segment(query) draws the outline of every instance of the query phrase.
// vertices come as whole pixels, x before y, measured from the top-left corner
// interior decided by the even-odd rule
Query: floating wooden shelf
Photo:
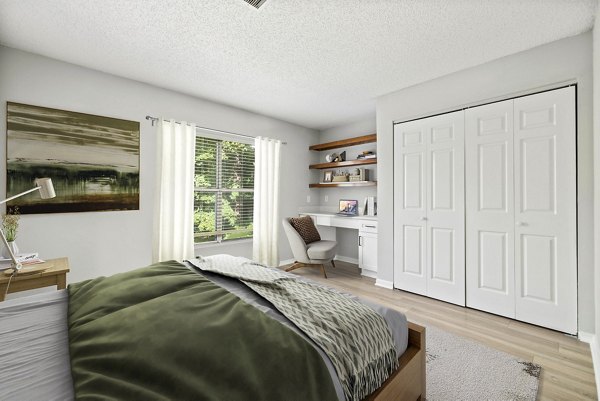
[[[313,145],[309,147],[309,150],[322,151],[376,142],[377,138],[377,134],[371,134],[362,136],[320,144]],[[324,169],[355,166],[362,165],[377,164],[377,160],[375,157],[371,159],[366,159],[350,160],[339,162],[320,163],[309,165],[309,169]],[[354,182],[322,182],[309,184],[309,188],[347,187],[353,187],[376,186],[378,182],[374,181],[356,181]]]
[[[309,169],[324,169],[341,167],[345,167],[358,165],[362,165],[377,164],[377,158],[371,158],[369,159],[365,159],[349,160],[341,162],[320,163],[316,164],[309,165]]]
[[[343,182],[321,183],[313,183],[309,184],[309,188],[316,188],[337,187],[344,187],[367,186],[373,186],[377,185],[377,181],[360,181],[358,182]]]
[[[369,143],[376,142],[377,138],[377,134],[368,135],[357,137],[336,141],[321,144],[311,145],[308,150],[322,151],[345,147]]]

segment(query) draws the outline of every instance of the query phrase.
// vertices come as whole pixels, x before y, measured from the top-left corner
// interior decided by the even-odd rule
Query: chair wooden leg
[[[324,265],[322,264],[316,265],[318,264],[307,264],[299,262],[293,262],[295,263],[291,266],[285,269],[286,273],[287,272],[300,268],[305,267],[313,267],[313,266],[318,268],[320,265],[321,270],[325,279],[327,277]]]
[[[336,266],[333,259],[331,261],[332,266],[335,268]]]
[[[305,266],[305,264],[298,262],[293,262],[295,263],[291,266],[285,269],[286,272],[288,272]]]
[[[323,274],[324,278],[328,278],[327,277],[324,265],[323,264],[319,265],[321,266],[321,270]]]

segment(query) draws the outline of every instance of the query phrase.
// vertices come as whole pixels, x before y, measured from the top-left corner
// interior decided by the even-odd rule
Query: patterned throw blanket
[[[192,262],[200,269],[239,279],[271,303],[323,349],[333,363],[344,390],[346,400],[351,401],[363,399],[377,389],[397,367],[396,352],[391,334],[384,318],[373,310],[348,296],[317,284],[304,281],[295,276],[259,265],[242,258],[225,255],[219,255]]]

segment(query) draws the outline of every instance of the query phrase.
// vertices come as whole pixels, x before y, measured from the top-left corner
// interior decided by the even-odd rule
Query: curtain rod
[[[196,129],[200,129],[218,133],[235,136],[248,138],[255,139],[255,137],[248,135],[230,132],[222,130],[214,129],[205,127],[197,126],[196,125]],[[152,126],[154,126],[154,123],[160,119],[158,118],[147,115],[145,118],[151,121]],[[287,145],[287,142],[286,142],[281,141],[282,145]],[[179,120],[174,123],[181,124]],[[191,124],[186,124],[189,125]]]

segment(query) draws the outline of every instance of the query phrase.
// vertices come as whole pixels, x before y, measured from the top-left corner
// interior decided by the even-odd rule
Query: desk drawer
[[[331,221],[332,226],[342,228],[359,229],[360,222],[355,219],[357,218],[351,217],[333,217]]]
[[[362,221],[360,225],[359,230],[362,232],[373,233],[377,233],[377,221],[367,221],[369,222]]]
[[[317,215],[312,217],[316,225],[326,226],[330,226],[331,224],[331,217],[327,216],[319,216]]]

